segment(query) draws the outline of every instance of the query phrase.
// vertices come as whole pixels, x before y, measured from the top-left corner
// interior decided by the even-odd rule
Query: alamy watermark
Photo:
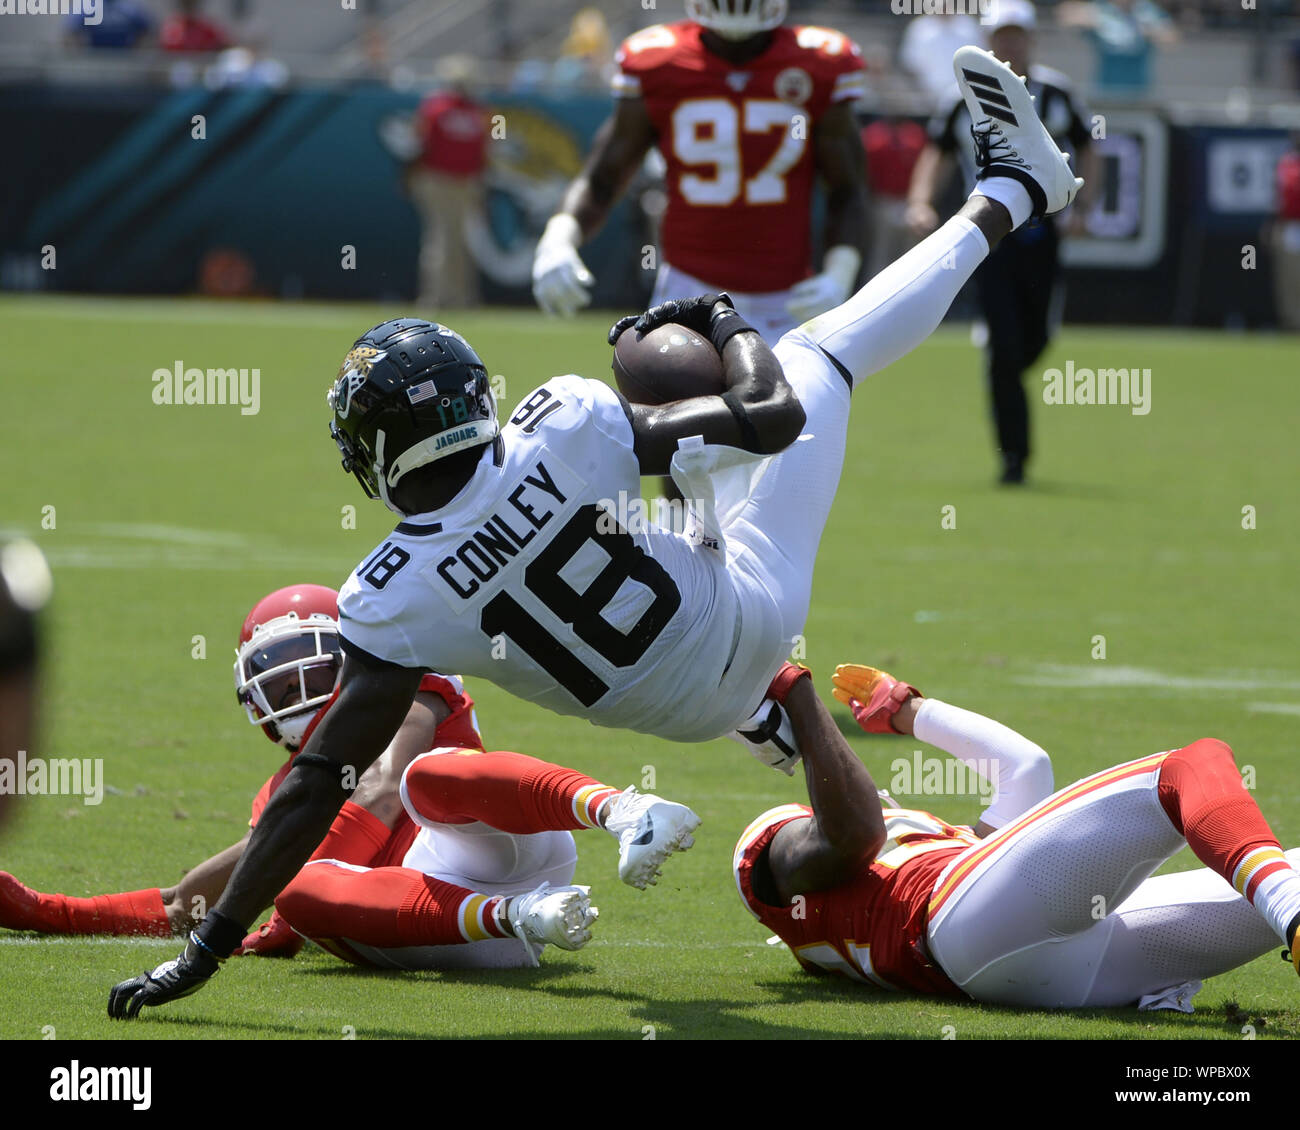
[[[1043,372],[1043,402],[1048,405],[1129,405],[1133,415],[1145,415],[1150,412],[1152,392],[1152,371],[1148,368],[1106,368],[1094,369],[1076,366],[1072,360],[1067,360],[1065,369],[1049,368]]]
[[[911,759],[895,758],[891,763],[890,792],[894,794],[944,796],[974,795],[990,802],[996,794],[1000,767],[996,760],[976,758],[964,761],[949,757],[925,756],[921,750],[915,750]]]
[[[152,393],[153,403],[160,405],[239,405],[241,415],[257,415],[260,409],[260,369],[234,368],[186,368],[183,361],[177,360],[171,369],[157,368],[152,375],[154,386]]]
[[[890,0],[890,10],[892,14],[917,16],[950,15],[979,16],[984,23],[996,17],[998,0]]]
[[[689,536],[696,527],[693,502],[683,499],[656,498],[648,502],[640,496],[629,497],[628,492],[620,490],[617,500],[606,498],[598,499],[597,504],[601,511],[596,520],[596,531],[602,534],[611,534],[621,530],[634,535],[646,533],[652,526],[678,535]]]
[[[0,794],[15,795],[55,795],[82,796],[84,805],[98,805],[102,803],[104,791],[103,758],[80,758],[28,759],[26,751],[19,750],[16,759],[6,758],[0,759]]]
[[[9,15],[46,15],[64,17],[71,15],[81,16],[84,24],[92,26],[100,25],[103,15],[102,0],[0,0],[0,16]]]

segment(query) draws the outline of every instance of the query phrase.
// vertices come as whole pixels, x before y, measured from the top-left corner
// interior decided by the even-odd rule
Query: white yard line
[[[1011,680],[1019,685],[1084,689],[1133,688],[1163,689],[1189,692],[1274,689],[1300,692],[1300,681],[1293,674],[1273,671],[1250,671],[1226,672],[1208,676],[1182,676],[1148,668],[1112,665],[1102,660],[1089,665],[1039,664],[1032,675],[1013,676]]]

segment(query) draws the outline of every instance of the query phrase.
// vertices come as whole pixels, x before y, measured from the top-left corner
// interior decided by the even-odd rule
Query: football
[[[612,366],[620,392],[631,402],[648,405],[658,405],[697,396],[720,395],[725,389],[722,359],[710,341],[698,333],[684,326],[669,323],[642,335],[631,329],[623,332],[615,344]]]

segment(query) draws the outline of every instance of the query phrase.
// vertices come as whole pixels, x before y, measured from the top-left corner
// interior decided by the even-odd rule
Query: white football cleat
[[[953,56],[954,73],[972,119],[971,133],[976,145],[977,180],[993,177],[1008,177],[1023,185],[1032,200],[1034,218],[1054,214],[1068,206],[1084,183],[1070,168],[1068,157],[1061,151],[1039,119],[1023,79],[991,53],[973,46],[961,46]]]
[[[802,756],[793,734],[793,726],[783,706],[772,699],[765,699],[751,719],[726,736],[746,747],[752,755],[764,764],[792,777]]]
[[[619,876],[622,881],[639,889],[656,884],[664,861],[675,852],[688,850],[694,843],[692,832],[701,824],[700,817],[686,806],[649,795],[639,794],[634,787],[630,787],[611,802],[605,818],[605,827],[619,842]]]
[[[544,882],[534,890],[513,898],[510,905],[509,918],[513,932],[524,944],[533,965],[537,967],[539,950],[547,943],[566,950],[578,950],[591,939],[590,928],[598,917],[598,909],[590,904],[590,888],[586,886],[570,886],[552,887],[549,882]]]

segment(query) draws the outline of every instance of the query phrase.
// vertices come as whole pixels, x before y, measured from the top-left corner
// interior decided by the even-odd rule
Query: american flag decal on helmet
[[[420,403],[438,394],[435,380],[428,380],[406,390],[409,402],[413,405]]]
[[[962,67],[963,74],[977,96],[981,107],[989,116],[1017,126],[1018,122],[1010,109],[1010,101],[1002,91],[1002,86],[996,77]]]

